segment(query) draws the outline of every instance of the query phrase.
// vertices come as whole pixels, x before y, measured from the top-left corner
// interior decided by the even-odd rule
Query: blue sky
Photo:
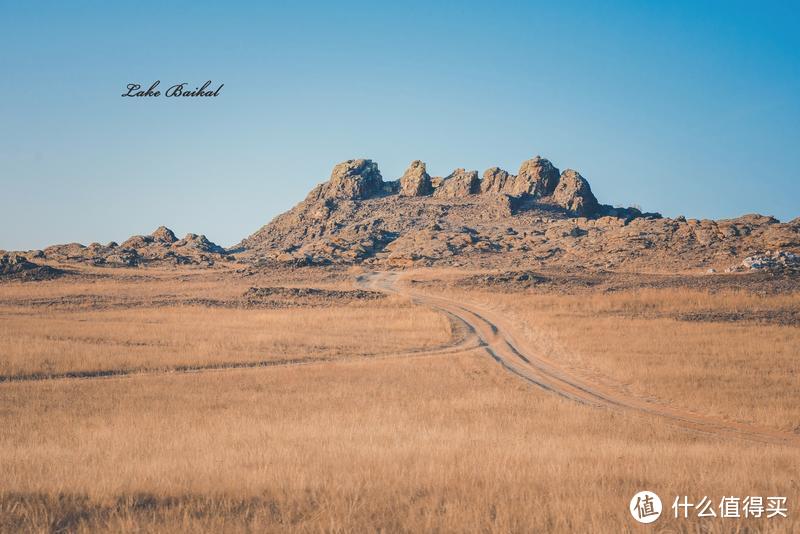
[[[376,160],[386,180],[397,178],[412,159],[423,159],[432,175],[445,175],[457,166],[481,171],[495,164],[514,172],[523,160],[539,154],[585,175],[602,203],[640,206],[672,216],[722,218],[758,211],[787,220],[800,215],[800,100],[800,15],[796,3],[716,2],[503,3],[263,2],[0,2],[0,249],[28,249],[64,242],[118,241],[164,224],[180,233],[202,233],[224,245],[232,245],[302,199],[314,184],[326,180],[334,163],[358,156]],[[159,78],[163,87],[184,81],[195,87],[209,79],[225,85],[218,99],[122,99],[126,83],[149,84]]]

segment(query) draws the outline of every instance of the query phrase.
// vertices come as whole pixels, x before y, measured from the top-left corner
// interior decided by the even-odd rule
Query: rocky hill
[[[10,280],[33,281],[47,280],[60,277],[64,274],[63,270],[44,265],[40,265],[32,262],[23,256],[15,254],[7,254],[5,253],[0,255],[0,280]]]
[[[597,269],[724,269],[740,263],[744,258],[780,249],[800,253],[800,218],[784,224],[769,216],[751,215],[729,220],[669,219],[633,208],[617,208],[598,203],[587,180],[575,170],[559,171],[549,160],[537,157],[522,163],[516,175],[496,167],[486,170],[480,179],[477,172],[458,168],[446,177],[429,177],[424,162],[414,161],[398,180],[384,181],[375,162],[365,159],[348,160],[335,166],[328,181],[315,187],[303,201],[241,242],[233,251],[248,261],[276,261],[296,264],[371,263],[389,266],[429,265],[434,264],[482,266],[534,265],[575,266]]]
[[[182,239],[178,239],[169,228],[162,226],[149,235],[135,235],[120,244],[113,242],[104,245],[95,242],[87,246],[76,243],[50,246],[43,250],[23,253],[29,261],[48,260],[64,263],[83,263],[97,266],[126,267],[157,264],[166,265],[201,265],[208,266],[220,261],[231,261],[232,259],[223,248],[208,240],[204,235],[188,234]]]
[[[597,201],[587,180],[576,170],[559,171],[549,160],[538,157],[523,162],[515,175],[494,166],[479,176],[477,171],[460,168],[444,177],[430,177],[423,162],[414,160],[400,178],[385,182],[376,163],[367,159],[348,160],[335,166],[329,180],[316,186],[300,204],[280,215],[233,248],[226,250],[201,235],[188,234],[181,240],[165,226],[148,235],[133,236],[122,243],[54,245],[41,251],[11,253],[4,261],[0,277],[38,279],[59,274],[38,269],[42,263],[79,263],[97,266],[126,267],[149,265],[213,265],[218,262],[240,261],[257,265],[284,265],[369,264],[379,268],[436,265],[482,268],[545,267],[599,270],[676,271],[694,270],[739,272],[757,270],[785,273],[800,272],[800,217],[784,224],[772,217],[753,214],[727,220],[670,219],[634,208],[613,207]]]

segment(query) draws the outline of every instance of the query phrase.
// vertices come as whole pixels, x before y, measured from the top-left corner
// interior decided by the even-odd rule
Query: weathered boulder
[[[514,177],[504,170],[497,167],[493,167],[484,171],[483,179],[481,183],[480,189],[482,193],[497,193],[504,192],[513,182]]]
[[[192,233],[188,233],[183,239],[175,242],[174,247],[178,248],[181,247],[186,247],[203,252],[221,254],[225,253],[224,249],[207,239],[206,235],[199,235]]]
[[[135,249],[142,248],[147,246],[154,241],[151,236],[147,236],[135,235],[122,242],[119,248],[126,249]]]
[[[523,162],[517,175],[505,191],[513,196],[527,194],[537,197],[547,196],[553,193],[559,179],[559,171],[549,160],[536,156],[535,158]]]
[[[462,168],[454,170],[448,177],[444,178],[440,185],[434,192],[434,197],[447,198],[456,198],[465,197],[479,192],[480,184],[477,171],[467,171]]]
[[[173,231],[168,228],[164,226],[159,226],[150,236],[157,242],[171,244],[178,240]]]
[[[318,194],[320,198],[333,199],[360,200],[376,196],[383,191],[383,180],[376,163],[367,159],[356,159],[343,162],[335,166],[328,182],[320,186]]]
[[[402,196],[424,196],[429,195],[434,191],[431,183],[431,178],[426,171],[426,167],[425,163],[418,160],[412,162],[399,181],[399,194]]]
[[[599,205],[597,200],[592,192],[588,182],[576,171],[568,169],[561,174],[552,196],[554,202],[575,215],[584,216],[590,216],[597,212]]]
[[[730,272],[765,271],[785,273],[796,273],[800,272],[800,255],[788,251],[776,250],[746,257],[739,265],[732,266],[725,271]]]

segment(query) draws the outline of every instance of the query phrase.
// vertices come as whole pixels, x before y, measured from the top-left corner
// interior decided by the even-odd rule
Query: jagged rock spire
[[[431,178],[426,171],[426,166],[424,162],[416,160],[412,162],[399,181],[399,194],[402,196],[422,196],[429,195],[434,191],[431,183]]]

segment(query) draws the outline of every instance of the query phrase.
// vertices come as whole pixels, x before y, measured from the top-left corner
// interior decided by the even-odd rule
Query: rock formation
[[[343,162],[335,166],[328,181],[311,192],[316,199],[330,199],[357,200],[370,198],[382,192],[383,188],[383,181],[377,165],[369,159],[356,159]]]
[[[587,180],[571,168],[561,173],[551,162],[539,156],[524,162],[516,176],[495,166],[485,171],[481,181],[477,172],[458,169],[445,178],[429,177],[424,163],[415,160],[397,182],[383,182],[376,165],[371,160],[351,160],[336,166],[329,182],[317,186],[305,200],[241,242],[234,250],[245,261],[278,261],[298,265],[336,263],[373,263],[383,266],[433,265],[437,264],[486,266],[509,265],[551,265],[605,270],[640,265],[662,268],[725,268],[751,254],[780,247],[792,253],[800,252],[800,221],[783,224],[771,217],[747,216],[726,221],[672,220],[634,208],[616,208],[598,203]]]
[[[174,233],[168,228],[161,226],[151,234],[133,236],[118,245],[115,241],[105,245],[94,243],[87,246],[76,243],[48,247],[40,253],[40,257],[47,260],[70,263],[83,263],[99,266],[114,266],[131,267],[152,264],[181,265],[202,265],[209,266],[218,261],[232,261],[225,249],[209,241],[204,235],[188,234],[182,239],[178,240]]]
[[[599,208],[599,204],[591,191],[589,184],[579,173],[571,169],[567,169],[560,175],[557,186],[553,192],[553,199],[557,205],[561,206],[571,213],[580,216],[589,216],[597,212]]]
[[[510,183],[513,178],[508,172],[497,167],[492,167],[484,172],[480,188],[482,193],[500,193],[510,190]]]
[[[726,269],[726,272],[734,272],[765,271],[773,273],[800,273],[800,254],[779,250],[765,252],[764,253],[746,257],[741,263]]]
[[[434,192],[434,196],[438,198],[462,198],[468,195],[477,194],[480,190],[480,184],[477,171],[467,171],[460,167],[444,179]]]
[[[723,270],[737,264],[734,270],[766,269],[772,272],[794,273],[800,248],[800,218],[784,224],[769,216],[750,215],[728,220],[669,219],[634,208],[613,207],[598,203],[587,180],[574,170],[559,171],[549,160],[538,156],[522,163],[517,176],[495,166],[485,171],[481,180],[476,172],[460,168],[443,178],[429,176],[424,162],[414,160],[399,180],[384,182],[377,165],[369,159],[350,159],[335,166],[328,181],[315,187],[300,204],[278,216],[229,251],[194,233],[179,239],[165,226],[148,235],[132,237],[120,244],[58,245],[38,252],[22,253],[27,259],[106,266],[173,265],[205,265],[234,260],[262,265],[273,263],[297,266],[334,263],[376,264],[379,268],[424,265],[466,265],[491,268],[513,265],[610,270],[621,268]],[[6,260],[6,270],[19,269],[17,259]],[[765,255],[764,250],[781,251],[777,257]]]
[[[164,226],[160,226],[150,236],[155,240],[153,241],[170,244],[174,243],[178,240],[173,231],[168,228]]]
[[[429,195],[434,191],[431,183],[431,178],[426,171],[426,164],[418,160],[414,160],[399,181],[399,194],[402,196],[424,196]]]
[[[40,265],[36,263],[29,261],[26,257],[15,254],[2,254],[0,257],[0,280],[6,280],[37,281],[56,278],[65,274],[63,270],[44,265]]]
[[[514,196],[525,194],[531,195],[535,197],[544,197],[552,194],[559,180],[559,171],[552,164],[549,160],[536,156],[535,158],[523,162],[519,170],[518,174],[510,184],[506,192]]]

